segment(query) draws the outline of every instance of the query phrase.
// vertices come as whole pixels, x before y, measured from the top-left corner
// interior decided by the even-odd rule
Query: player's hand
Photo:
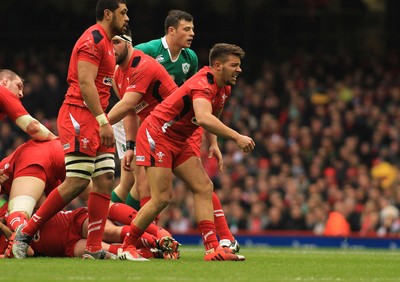
[[[112,126],[108,123],[101,126],[99,126],[100,137],[101,139],[101,144],[109,148],[113,147],[115,144],[115,142]]]
[[[249,137],[244,135],[239,135],[237,139],[235,141],[238,146],[242,151],[246,153],[250,152],[254,149],[255,145],[255,143],[252,138]]]
[[[213,158],[211,157],[215,156],[218,162],[218,167],[220,172],[224,171],[223,170],[223,159],[222,154],[217,144],[215,145],[211,145],[209,149],[208,158]]]
[[[9,176],[5,173],[6,169],[0,169],[0,185],[4,184],[9,178]]]
[[[124,170],[129,171],[134,171],[134,161],[135,155],[133,150],[127,150],[125,153],[123,160],[123,166]]]

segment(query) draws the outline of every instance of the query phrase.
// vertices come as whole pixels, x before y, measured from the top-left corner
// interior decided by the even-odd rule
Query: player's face
[[[126,42],[117,37],[112,38],[112,42],[114,49],[116,61],[116,65],[117,63],[118,65],[125,61],[126,58],[128,54],[128,44],[130,44]]]
[[[1,85],[2,85],[8,89],[13,93],[20,99],[23,97],[23,82],[21,78],[19,77],[17,77],[11,80],[5,78],[1,81]]]
[[[242,72],[241,65],[241,60],[238,56],[229,55],[227,61],[222,64],[221,78],[225,85],[229,85],[231,86],[235,85],[237,80],[237,76]]]
[[[111,29],[114,35],[120,35],[125,33],[128,27],[129,19],[129,18],[127,14],[128,10],[125,4],[119,4],[119,8],[115,10],[112,14]]]
[[[181,20],[178,27],[175,31],[175,42],[182,48],[188,48],[191,46],[194,36],[194,26],[193,22],[189,22],[184,20]]]

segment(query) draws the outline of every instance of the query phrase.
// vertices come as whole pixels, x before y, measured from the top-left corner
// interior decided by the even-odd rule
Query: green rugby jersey
[[[149,41],[149,42],[138,44],[134,48],[141,50],[145,53],[154,58],[160,63],[162,64],[167,71],[172,77],[178,86],[182,85],[185,81],[197,72],[198,68],[198,60],[197,56],[194,51],[188,48],[183,48],[180,54],[176,60],[172,62],[165,36],[161,38]]]

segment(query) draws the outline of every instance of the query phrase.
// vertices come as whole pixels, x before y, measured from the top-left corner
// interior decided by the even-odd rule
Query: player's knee
[[[165,208],[170,202],[172,198],[172,191],[165,191],[161,193],[160,193],[156,199],[157,199],[157,205],[160,207]]]

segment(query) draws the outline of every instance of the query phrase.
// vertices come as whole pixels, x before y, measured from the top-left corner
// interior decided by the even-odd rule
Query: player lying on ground
[[[30,245],[28,256],[70,257],[81,257],[85,249],[88,230],[88,216],[86,208],[80,208],[70,211],[62,211],[58,213],[44,224],[40,230],[36,233]],[[172,238],[168,231],[160,227],[152,227],[153,234],[146,232],[138,242],[137,247],[141,255],[145,258],[179,259],[180,253],[178,249],[179,243]],[[128,225],[116,225],[111,220],[107,220],[103,237],[102,248],[113,254],[117,254],[123,240],[130,228]],[[0,254],[5,253],[5,257],[11,258],[12,254],[11,250],[7,249],[9,239],[13,232],[2,222],[7,219],[6,212],[5,214],[7,202],[0,210],[0,245]],[[61,229],[66,232],[60,232]],[[119,219],[123,220],[121,216]]]

